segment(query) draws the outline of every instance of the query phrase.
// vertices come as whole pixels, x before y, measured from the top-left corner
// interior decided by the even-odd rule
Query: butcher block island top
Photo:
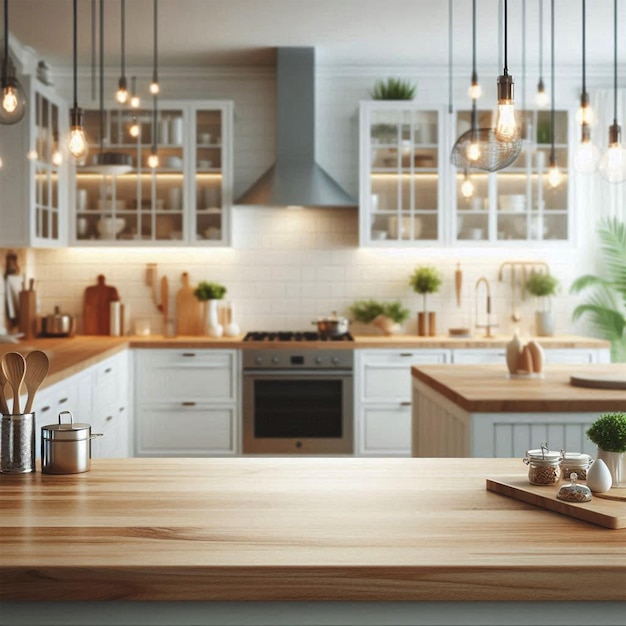
[[[428,365],[412,367],[412,376],[468,412],[580,412],[607,411],[626,411],[626,392],[622,389],[601,389],[578,387],[570,384],[570,375],[605,374],[613,377],[618,374],[626,375],[626,364],[554,365],[546,365],[543,378],[510,378],[505,365],[459,365]]]
[[[257,600],[511,601],[626,600],[626,530],[610,530],[566,517],[485,490],[487,476],[524,474],[520,459],[365,459],[327,458],[161,459],[94,459],[90,473],[60,476],[36,474],[0,476],[0,597],[4,600]]]

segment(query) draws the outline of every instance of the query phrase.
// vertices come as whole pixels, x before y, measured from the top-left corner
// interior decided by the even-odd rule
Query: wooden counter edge
[[[561,567],[547,559],[546,567],[487,568],[411,566],[407,567],[366,565],[358,567],[320,566],[250,567],[152,567],[130,566],[122,568],[96,567],[13,567],[0,569],[0,601],[64,601],[131,600],[148,601],[179,600],[192,601],[512,601],[626,601],[626,568],[588,567],[581,563],[580,568]]]

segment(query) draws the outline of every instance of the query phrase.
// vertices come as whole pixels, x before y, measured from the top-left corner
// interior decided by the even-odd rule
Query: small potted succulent
[[[413,288],[415,292],[423,295],[423,312],[418,312],[418,336],[428,336],[436,336],[436,313],[427,311],[427,295],[438,291],[442,283],[442,279],[441,275],[436,268],[428,266],[420,266],[415,269],[408,282]]]
[[[525,285],[527,292],[536,297],[538,305],[535,315],[536,336],[550,336],[554,335],[554,320],[551,305],[551,296],[555,295],[559,283],[558,279],[546,272],[540,272],[532,270]]]
[[[403,80],[399,78],[390,77],[385,81],[379,80],[375,83],[374,87],[370,93],[372,100],[413,100],[416,90],[416,85],[407,80]]]
[[[613,487],[626,487],[626,412],[609,412],[601,414],[586,432],[587,437],[597,446],[597,459],[601,459],[607,466],[611,474]]]
[[[409,315],[409,310],[404,307],[401,302],[397,301],[388,303],[371,300],[366,301],[356,301],[350,308],[350,314],[355,321],[371,324],[381,329],[385,335],[391,335],[400,332],[402,323],[405,322]]]
[[[218,300],[222,299],[227,291],[226,287],[217,283],[206,281],[201,281],[197,286],[194,292],[195,297],[201,302],[208,302],[206,331],[209,336],[216,337],[221,337],[224,331],[223,326],[219,323],[218,308]]]

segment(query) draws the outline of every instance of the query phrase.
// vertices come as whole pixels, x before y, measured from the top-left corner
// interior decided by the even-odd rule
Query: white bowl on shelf
[[[526,194],[507,194],[505,195],[499,195],[499,206],[500,210],[507,211],[521,212],[526,209]]]
[[[422,231],[422,218],[415,216],[412,218],[409,216],[402,216],[399,223],[398,221],[398,217],[393,215],[388,217],[388,228],[387,233],[390,239],[396,240],[400,239],[407,240],[411,238],[411,219],[413,219],[413,239],[417,241]]]
[[[97,223],[97,230],[101,237],[109,239],[117,236],[124,228],[126,223],[124,218],[118,218],[102,217]]]

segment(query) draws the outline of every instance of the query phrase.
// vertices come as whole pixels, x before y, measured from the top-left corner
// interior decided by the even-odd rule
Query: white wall
[[[430,308],[439,312],[438,327],[443,334],[450,327],[474,323],[474,283],[483,274],[490,280],[499,332],[511,333],[508,273],[506,282],[497,283],[498,266],[506,260],[545,260],[563,285],[555,306],[558,332],[585,332],[582,327],[574,328],[570,322],[571,312],[578,300],[567,294],[570,283],[578,275],[593,270],[594,257],[590,227],[594,221],[591,202],[580,189],[577,216],[577,245],[567,250],[487,249],[440,248],[436,249],[370,249],[358,247],[358,218],[356,210],[235,208],[233,219],[233,247],[221,249],[72,249],[34,253],[42,313],[48,313],[56,303],[69,313],[80,314],[84,289],[103,271],[136,316],[152,316],[154,330],[160,330],[160,319],[143,279],[146,262],[158,262],[159,275],[167,275],[175,293],[182,271],[189,271],[193,282],[204,279],[225,283],[242,329],[309,329],[314,318],[347,308],[356,298],[401,299],[413,312],[406,331],[415,332],[415,312],[421,309],[421,299],[408,287],[408,277],[417,264],[435,264],[445,275],[442,292],[429,298]],[[440,70],[407,68],[399,72],[389,68],[352,69],[348,68],[323,68],[317,74],[317,153],[320,164],[356,197],[358,193],[358,101],[366,99],[375,79],[397,74],[417,78],[419,100],[429,105],[444,106],[448,91]],[[272,163],[274,151],[274,73],[261,69],[189,75],[176,83],[179,97],[229,99],[235,101],[235,197]],[[560,90],[563,106],[575,107],[579,81],[572,73]],[[462,306],[457,309],[452,278],[458,261],[465,274]],[[533,302],[524,303],[522,330],[531,331]],[[467,83],[464,76],[455,80],[456,98],[464,103]],[[590,78],[591,86],[610,84],[609,76]],[[485,88],[491,98],[496,76],[490,75]],[[164,99],[175,83],[164,77]],[[484,293],[479,300],[479,314],[484,310]],[[68,81],[60,78],[58,84],[67,91]],[[113,90],[114,76],[107,80]],[[537,81],[531,77],[527,84],[534,85]]]

